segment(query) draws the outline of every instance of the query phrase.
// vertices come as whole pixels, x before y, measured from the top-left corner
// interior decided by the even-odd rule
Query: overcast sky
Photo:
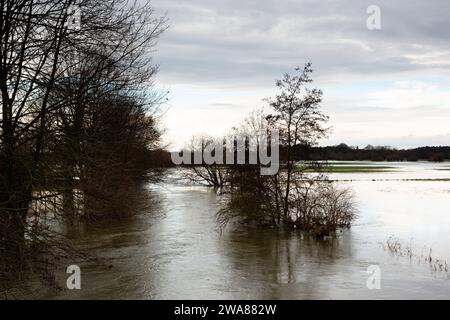
[[[171,149],[181,147],[193,134],[202,133],[220,135],[239,122],[252,110],[266,106],[262,99],[273,95],[275,79],[310,60],[314,64],[313,85],[322,89],[324,93],[323,109],[329,116],[333,132],[323,145],[343,143],[364,146],[368,144],[413,147],[423,145],[450,145],[450,0],[398,0],[394,1],[334,0],[189,0],[152,0],[159,15],[167,11],[170,27],[160,39],[155,59],[161,66],[157,81],[159,86],[170,91],[164,123],[167,141],[171,144]],[[381,30],[369,30],[365,24],[369,16],[366,11],[369,5],[378,5],[381,10]]]

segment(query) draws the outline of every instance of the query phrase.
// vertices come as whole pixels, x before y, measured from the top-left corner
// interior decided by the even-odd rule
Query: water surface
[[[395,172],[331,174],[332,178],[346,181],[340,183],[354,189],[360,213],[352,228],[343,232],[336,238],[319,241],[304,237],[300,233],[271,230],[255,230],[229,229],[219,233],[214,215],[221,201],[215,191],[206,187],[193,187],[179,183],[173,175],[157,186],[147,186],[148,204],[139,215],[107,227],[87,227],[72,236],[77,246],[102,258],[103,264],[72,261],[82,268],[82,291],[63,290],[57,293],[36,293],[37,296],[49,298],[138,299],[382,299],[450,299],[450,273],[433,269],[421,256],[426,256],[432,247],[432,256],[450,262],[450,180],[450,171],[442,170],[450,165],[427,163],[388,163],[396,168]],[[409,257],[391,253],[384,246],[389,237],[396,237],[403,245],[412,247],[414,255]],[[378,265],[381,271],[381,290],[367,289],[367,268],[371,265]]]

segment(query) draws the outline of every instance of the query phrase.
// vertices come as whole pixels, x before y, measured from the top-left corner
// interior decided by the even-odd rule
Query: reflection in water
[[[274,230],[249,230],[251,231],[230,232],[225,242],[227,246],[226,256],[228,257],[231,270],[239,275],[239,281],[254,282],[261,289],[256,291],[257,299],[269,299],[292,298],[292,292],[287,292],[286,289],[291,290],[301,289],[297,298],[308,299],[318,298],[322,279],[322,265],[330,269],[338,262],[340,254],[344,251],[351,255],[348,245],[348,237],[330,238],[323,240],[317,240],[297,232]],[[237,287],[243,285],[236,282]]]
[[[136,184],[134,189],[128,188],[129,194],[121,195],[134,200],[135,206],[129,206],[128,202],[122,206],[117,206],[116,210],[120,213],[120,220],[114,219],[100,223],[87,223],[79,222],[74,225],[65,221],[62,227],[72,245],[81,251],[87,254],[87,256],[75,256],[65,261],[66,265],[75,264],[80,266],[82,271],[82,290],[69,291],[64,289],[60,291],[48,290],[44,292],[39,292],[33,297],[42,298],[81,298],[86,299],[137,298],[142,298],[149,285],[156,282],[152,280],[150,270],[153,266],[146,255],[141,254],[151,240],[147,236],[147,232],[152,228],[152,222],[162,216],[160,202],[154,193],[149,192],[146,186]],[[60,286],[65,289],[65,282],[68,276],[65,272],[65,267],[56,271]]]
[[[37,292],[36,297],[54,298],[139,299],[259,299],[406,298],[441,299],[450,297],[450,281],[447,274],[432,273],[425,265],[418,265],[410,260],[389,255],[379,244],[393,234],[409,241],[412,237],[418,246],[428,245],[443,258],[449,258],[450,198],[444,194],[448,189],[443,182],[389,182],[355,181],[350,184],[355,190],[360,206],[360,216],[353,227],[335,238],[318,241],[294,232],[279,231],[270,229],[227,230],[219,232],[214,214],[219,207],[220,198],[214,190],[203,187],[191,187],[171,181],[170,177],[161,185],[139,189],[145,200],[137,208],[140,213],[117,222],[101,225],[80,226],[70,231],[71,238],[77,247],[99,257],[100,261],[67,261],[71,264],[79,264],[82,271],[82,291]],[[368,290],[366,284],[368,266],[374,264],[380,266],[382,290]],[[61,286],[65,284],[66,274],[61,269],[59,276]]]

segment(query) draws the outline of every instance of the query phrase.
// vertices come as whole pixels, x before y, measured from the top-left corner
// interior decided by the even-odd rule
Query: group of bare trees
[[[157,125],[157,107],[161,96],[151,90],[157,67],[152,63],[151,54],[158,38],[166,27],[166,17],[157,17],[150,5],[124,0],[0,0],[0,101],[1,105],[0,152],[0,253],[3,270],[19,270],[25,258],[31,231],[30,220],[36,221],[51,204],[56,213],[61,213],[70,220],[78,216],[90,219],[99,218],[99,208],[112,201],[117,191],[129,185],[127,179],[140,176],[149,165],[141,161],[150,150],[158,147],[160,132]]]
[[[308,86],[313,81],[310,77],[312,70],[310,62],[302,68],[295,69],[295,74],[285,74],[282,80],[275,82],[279,92],[274,98],[265,99],[273,112],[267,115],[262,111],[257,111],[247,118],[242,126],[233,130],[232,135],[254,137],[268,136],[272,130],[278,130],[280,139],[280,146],[270,146],[280,148],[280,171],[273,175],[260,175],[261,163],[252,164],[247,161],[239,165],[198,165],[191,168],[194,176],[204,180],[214,187],[224,187],[228,197],[227,203],[218,213],[219,223],[224,224],[235,220],[248,224],[279,226],[295,228],[308,231],[318,236],[326,235],[341,227],[349,227],[355,215],[355,210],[351,192],[346,189],[340,189],[328,180],[326,176],[317,169],[321,164],[311,162],[306,165],[296,162],[294,155],[297,146],[315,146],[327,133],[329,128],[325,127],[328,117],[321,112],[322,91]],[[221,178],[219,184],[210,176],[217,176]],[[205,141],[212,141],[211,137]]]

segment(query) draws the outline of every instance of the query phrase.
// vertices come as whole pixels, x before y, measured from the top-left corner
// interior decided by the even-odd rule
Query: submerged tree
[[[102,187],[96,192],[83,192],[81,185],[91,185],[83,180],[100,181],[100,171],[111,176],[117,176],[116,171],[126,172],[120,168],[123,161],[123,153],[132,158],[131,152],[139,149],[143,151],[157,147],[160,134],[157,130],[155,113],[161,97],[149,91],[158,68],[151,63],[151,53],[159,36],[165,29],[165,18],[154,17],[153,9],[148,3],[141,5],[119,0],[110,0],[97,5],[88,6],[86,3],[82,8],[83,34],[77,34],[72,52],[66,56],[62,63],[66,68],[65,76],[58,82],[52,96],[55,101],[61,100],[66,103],[54,113],[54,130],[60,143],[56,153],[62,167],[62,183],[57,186],[63,192],[64,216],[71,218],[76,211],[74,207],[85,201],[75,201],[79,192],[85,198],[93,194],[101,194]],[[122,145],[121,149],[116,148],[110,157],[100,157],[100,152],[92,153],[89,149],[95,141],[96,151],[107,148],[106,144],[110,143],[112,137],[116,138],[115,145]],[[141,137],[139,148],[135,145],[124,147],[125,137],[132,130]],[[118,121],[106,133],[104,125],[107,116],[111,122]],[[103,201],[114,201],[114,196],[103,197]],[[96,173],[97,179],[85,173]],[[140,166],[135,160],[134,166]]]
[[[310,62],[303,69],[296,68],[297,75],[285,74],[284,78],[276,83],[280,92],[274,97],[266,100],[274,113],[263,117],[259,114],[253,115],[245,121],[244,132],[255,135],[262,131],[278,130],[280,137],[280,159],[281,167],[278,173],[272,176],[259,176],[259,165],[255,166],[237,166],[231,175],[239,177],[230,188],[228,205],[219,211],[218,217],[222,225],[236,219],[247,223],[252,223],[291,227],[309,231],[319,236],[328,234],[340,227],[349,227],[355,215],[355,210],[350,190],[337,188],[321,173],[315,174],[316,169],[321,165],[312,163],[306,164],[296,163],[294,155],[296,146],[314,146],[325,136],[328,130],[325,126],[328,117],[322,113],[320,104],[322,100],[322,91],[318,89],[309,89],[308,84],[312,82],[310,75],[312,71]]]
[[[146,105],[133,97],[112,95],[104,98],[99,105],[95,107],[95,120],[91,118],[93,114],[88,117],[90,124],[84,127],[85,132],[80,147],[81,152],[78,158],[79,173],[78,186],[83,198],[81,204],[83,205],[82,216],[89,220],[120,217],[122,208],[132,205],[132,200],[125,197],[128,188],[134,188],[135,183],[141,181],[151,166],[145,157],[149,156],[149,150],[159,146],[160,134],[153,115],[147,113]]]
[[[187,147],[182,151],[183,157],[188,162],[183,165],[188,169],[183,171],[183,176],[190,181],[196,183],[205,184],[208,186],[218,188],[224,187],[227,182],[228,168],[225,163],[224,154],[225,148],[224,139],[216,138],[206,135],[199,135],[192,137]],[[206,161],[204,154],[208,154],[216,159],[216,161]],[[218,150],[217,146],[221,146],[222,144],[223,146]],[[216,155],[216,152],[221,153]]]
[[[44,238],[44,228],[32,226],[30,218],[35,218],[33,223],[43,216],[51,199],[57,205],[62,195],[65,209],[71,208],[73,191],[80,188],[81,178],[93,182],[94,166],[102,166],[103,170],[114,161],[114,168],[124,165],[124,172],[130,173],[131,159],[133,155],[122,146],[127,145],[134,153],[143,152],[157,145],[159,134],[156,125],[156,118],[151,112],[158,101],[147,93],[157,69],[151,62],[151,53],[158,37],[165,28],[165,17],[156,17],[150,5],[122,0],[97,1],[93,0],[0,0],[0,89],[1,93],[0,174],[0,276],[13,270],[20,271],[24,265],[24,259],[30,250],[26,240]],[[99,156],[107,147],[117,154],[108,158]],[[80,10],[81,21],[73,25],[73,10]],[[112,143],[108,134],[113,135],[117,140]],[[97,162],[90,157],[98,157]]]
[[[303,69],[296,68],[297,75],[285,74],[283,79],[276,82],[276,86],[281,91],[273,98],[266,99],[275,114],[267,116],[268,121],[279,130],[281,145],[284,149],[284,161],[286,174],[280,195],[281,199],[283,215],[286,217],[289,213],[289,201],[291,190],[291,185],[293,178],[301,172],[295,164],[293,153],[294,147],[299,144],[308,146],[315,145],[318,141],[326,135],[327,130],[323,125],[329,118],[322,113],[320,104],[322,100],[322,91],[316,88],[311,89],[306,85],[312,82],[310,75],[312,72],[311,63],[307,63]]]
[[[54,107],[49,100],[50,94],[60,73],[60,59],[66,47],[69,31],[67,27],[68,10],[73,1],[62,0],[50,2],[45,1],[17,0],[15,1],[0,1],[1,20],[0,25],[0,65],[1,117],[2,125],[0,143],[1,147],[0,160],[0,250],[2,256],[14,256],[21,260],[23,256],[23,242],[25,238],[27,214],[33,198],[32,194],[45,150],[45,136],[47,132],[48,116]]]

